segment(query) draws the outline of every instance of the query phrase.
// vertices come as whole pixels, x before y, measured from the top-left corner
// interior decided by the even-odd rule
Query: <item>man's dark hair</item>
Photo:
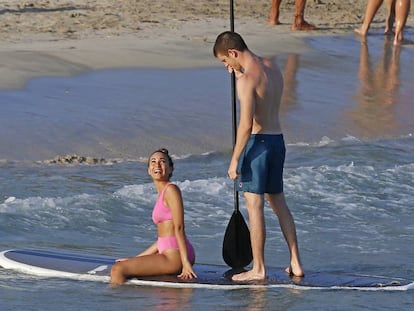
[[[241,35],[235,32],[228,31],[224,31],[226,32],[221,33],[216,39],[213,49],[213,53],[216,58],[219,54],[223,55],[228,56],[228,50],[231,49],[235,49],[239,51],[243,51],[247,49],[247,46]]]

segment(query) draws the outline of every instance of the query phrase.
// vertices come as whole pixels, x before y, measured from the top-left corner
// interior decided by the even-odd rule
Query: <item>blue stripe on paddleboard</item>
[[[5,253],[5,257],[11,259],[16,260],[20,259],[18,255],[26,255],[40,257],[50,258],[54,259],[71,260],[79,262],[86,262],[91,263],[106,264],[111,265],[115,263],[115,258],[108,257],[104,256],[91,256],[71,253],[64,254],[66,253],[57,253],[52,251],[40,250],[12,250]],[[18,256],[12,256],[16,254]]]

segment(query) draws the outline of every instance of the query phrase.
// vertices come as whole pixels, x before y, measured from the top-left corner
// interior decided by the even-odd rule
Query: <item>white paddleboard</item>
[[[190,280],[183,280],[173,275],[168,275],[134,278],[127,282],[130,284],[165,287],[188,288],[235,289],[261,287],[280,287],[306,289],[329,289],[380,290],[406,291],[414,289],[414,281],[398,278],[350,274],[318,272],[307,272],[304,278],[291,278],[280,268],[268,268],[267,277],[264,281],[256,282],[233,282],[230,276],[240,271],[235,271],[226,266],[221,265],[195,264],[194,269],[198,277]],[[6,269],[11,269],[22,272],[43,277],[54,277],[93,281],[108,282],[110,270],[115,261],[114,257],[59,250],[29,249],[13,249],[0,252],[0,266]]]

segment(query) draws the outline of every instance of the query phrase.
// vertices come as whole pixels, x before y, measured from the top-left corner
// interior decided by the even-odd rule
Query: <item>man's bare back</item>
[[[255,102],[253,124],[251,134],[279,134],[282,132],[279,119],[279,111],[281,102],[281,98],[283,90],[283,79],[282,74],[277,65],[272,63],[270,60],[255,56],[255,61],[250,68],[245,70],[243,74],[238,77],[238,89],[243,88],[242,84],[239,88],[239,81],[246,75],[247,75],[256,81],[255,92]]]

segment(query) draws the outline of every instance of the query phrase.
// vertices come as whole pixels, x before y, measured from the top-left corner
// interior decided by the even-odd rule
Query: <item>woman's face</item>
[[[155,180],[167,180],[167,182],[172,174],[172,169],[170,165],[169,164],[168,156],[164,154],[161,152],[156,152],[150,156],[149,163],[148,172],[151,177]]]

